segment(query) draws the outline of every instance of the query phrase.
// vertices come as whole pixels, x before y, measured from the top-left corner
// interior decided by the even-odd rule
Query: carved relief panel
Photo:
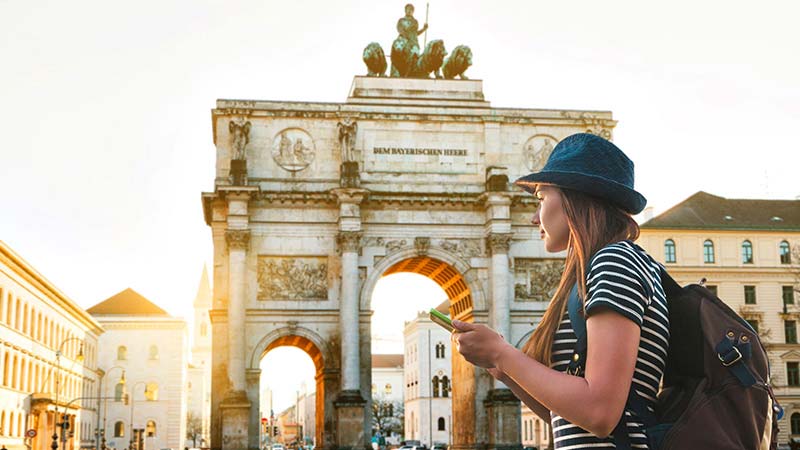
[[[564,267],[564,261],[559,259],[554,260],[521,258],[515,258],[515,301],[549,301],[557,289]]]
[[[259,256],[257,269],[258,291],[258,300],[310,300],[323,301],[328,299],[328,257],[283,257]]]
[[[296,128],[289,128],[281,131],[274,137],[272,145],[272,155],[275,162],[285,170],[293,172],[302,170],[309,166],[314,159],[315,155],[315,147],[314,142],[309,133],[302,129]]]
[[[555,146],[559,142],[553,137],[548,135],[540,134],[532,137],[523,145],[523,153],[526,166],[530,171],[535,172],[541,170],[545,164]]]

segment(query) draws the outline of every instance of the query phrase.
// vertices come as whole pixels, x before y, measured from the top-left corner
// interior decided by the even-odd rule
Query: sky
[[[203,221],[200,192],[213,191],[215,149],[211,133],[211,111],[217,99],[279,100],[345,102],[354,75],[366,75],[361,52],[372,40],[389,49],[406,1],[150,1],[0,1],[0,132],[0,237],[78,304],[86,308],[130,287],[175,315],[188,317],[204,263],[213,268],[210,230]],[[797,177],[800,121],[800,3],[793,0],[760,2],[675,0],[669,2],[613,1],[432,1],[428,3],[429,40],[442,39],[449,50],[460,44],[471,46],[474,60],[466,75],[483,81],[484,95],[493,107],[610,110],[618,122],[613,139],[636,163],[636,186],[658,214],[700,190],[730,198],[796,198],[800,193]],[[415,3],[419,24],[425,23],[426,3]]]

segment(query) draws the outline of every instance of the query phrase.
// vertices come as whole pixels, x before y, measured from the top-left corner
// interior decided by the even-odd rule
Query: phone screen
[[[441,326],[450,332],[455,331],[450,318],[435,309],[430,309],[429,314],[430,319],[435,323]]]

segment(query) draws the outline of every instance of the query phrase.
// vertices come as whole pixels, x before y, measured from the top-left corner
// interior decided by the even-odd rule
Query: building
[[[99,323],[56,287],[4,242],[0,241],[0,372],[2,376],[0,387],[0,445],[10,450],[50,450],[57,423],[67,423],[65,430],[66,441],[60,444],[64,450],[95,447],[95,430],[97,426],[97,391],[100,385],[101,372],[97,370],[98,337],[104,332]]]
[[[404,406],[404,363],[402,354],[372,354],[372,388],[373,414],[373,427],[376,427],[376,413],[380,416],[385,425],[393,425],[393,418],[400,416],[401,411],[394,411],[400,406]],[[403,436],[397,431],[382,433],[388,445],[398,445]],[[375,407],[383,409],[377,411]],[[401,425],[398,420],[397,427]]]
[[[727,199],[700,191],[658,216],[642,224],[638,243],[658,261],[664,264],[671,275],[680,284],[696,283],[705,280],[706,285],[743,317],[758,331],[769,354],[774,392],[786,413],[780,424],[779,443],[786,443],[791,438],[800,439],[800,349],[797,338],[797,325],[800,318],[800,304],[798,300],[800,229],[800,200],[757,200]]]
[[[521,423],[522,447],[531,447],[541,449],[549,448],[551,433],[550,426],[550,422],[541,419],[524,404],[522,404],[521,418],[522,424]]]
[[[417,440],[430,447],[435,443],[451,444],[452,440],[451,426],[452,422],[451,383],[452,348],[450,344],[450,333],[430,320],[427,312],[420,312],[414,320],[406,323],[404,331],[405,349],[404,360],[405,436],[406,440]]]
[[[106,443],[109,448],[138,450],[177,449],[184,448],[186,438],[187,392],[188,340],[186,322],[180,319],[172,317],[162,309],[133,290],[129,288],[92,307],[87,310],[107,330],[100,338],[98,361],[108,375],[104,388],[104,396],[110,397],[103,420]]]
[[[194,318],[192,330],[191,361],[188,367],[187,376],[187,445],[194,447],[206,447],[210,442],[210,410],[211,364],[211,340],[209,312],[212,302],[212,293],[206,268],[204,266],[194,304]]]

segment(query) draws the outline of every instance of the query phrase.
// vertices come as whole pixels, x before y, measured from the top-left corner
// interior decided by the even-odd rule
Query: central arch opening
[[[374,287],[370,304],[373,312],[372,323],[372,398],[373,440],[396,446],[403,437],[413,445],[423,444],[430,448],[435,444],[450,445],[471,437],[458,435],[474,424],[457,417],[452,411],[458,411],[458,416],[474,417],[474,376],[470,366],[458,355],[453,354],[449,332],[430,321],[427,310],[435,308],[451,317],[472,322],[473,298],[469,285],[462,274],[450,263],[428,255],[414,255],[396,262],[384,270]],[[401,389],[394,388],[399,382]]]

